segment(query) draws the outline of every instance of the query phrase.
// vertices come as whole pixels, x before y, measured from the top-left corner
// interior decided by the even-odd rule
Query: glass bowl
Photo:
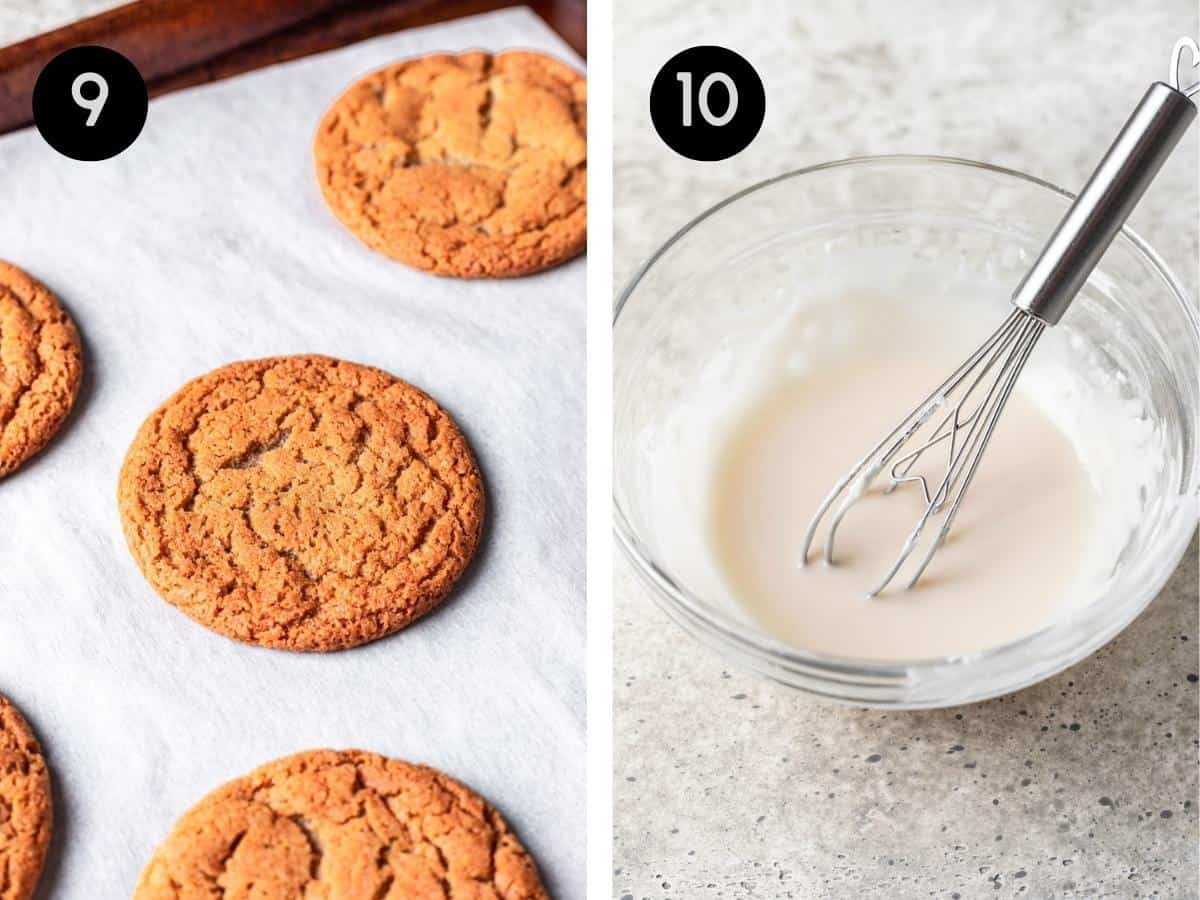
[[[730,660],[819,698],[860,706],[911,708],[953,706],[1012,692],[1062,671],[1111,640],[1151,602],[1178,564],[1196,527],[1200,479],[1197,439],[1200,411],[1200,328],[1192,305],[1157,255],[1128,228],[1118,237],[1056,331],[1064,352],[1105,370],[1105,390],[1131,411],[1131,427],[1154,453],[1150,465],[1115,471],[1113,493],[1132,498],[1136,509],[1112,554],[1110,572],[1087,598],[1033,635],[974,653],[893,663],[826,656],[781,643],[764,632],[726,597],[689,570],[702,537],[703,488],[685,445],[701,449],[713,436],[703,431],[674,437],[684,449],[663,454],[664,426],[681,403],[706,403],[712,366],[748,338],[747,322],[805,285],[854,277],[885,291],[896,267],[938,283],[972,285],[962,302],[990,304],[1003,317],[1009,295],[1072,200],[1067,192],[1021,173],[961,159],[892,156],[841,160],[777,177],[735,195],[702,214],[671,238],[635,275],[618,300],[614,326],[614,508],[616,538],[662,608],[689,633]],[[671,517],[661,514],[667,481],[680,493]],[[691,542],[691,564],[680,549]]]

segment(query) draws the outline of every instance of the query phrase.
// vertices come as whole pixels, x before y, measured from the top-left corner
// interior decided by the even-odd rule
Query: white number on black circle
[[[735,83],[730,76],[722,72],[713,72],[702,80],[698,94],[698,103],[701,116],[710,125],[716,127],[724,126],[734,118],[738,104],[738,95]],[[692,101],[692,84],[693,80],[691,72],[679,72],[676,77],[683,87],[683,110],[682,123],[684,127],[689,127],[693,124]],[[709,104],[709,96],[712,86],[718,83],[724,86],[728,94],[728,104],[725,112],[718,116],[713,114]]]
[[[89,127],[94,126],[108,98],[109,90],[107,81],[100,75],[94,72],[84,72],[77,76],[72,83],[71,92],[74,102],[89,113],[85,123]],[[83,96],[82,90],[85,85],[94,85],[97,89],[96,97],[88,98]]]

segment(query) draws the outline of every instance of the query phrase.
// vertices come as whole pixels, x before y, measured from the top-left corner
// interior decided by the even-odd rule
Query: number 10
[[[710,126],[719,127],[731,121],[736,113],[738,104],[738,93],[732,78],[723,72],[712,72],[701,82],[698,94],[698,100],[701,116]],[[683,114],[682,123],[685,128],[693,125],[692,104],[692,88],[693,78],[691,72],[679,72],[676,79],[683,84]],[[709,93],[714,83],[721,83],[728,93],[729,99],[727,108],[721,116],[714,116],[709,105]]]

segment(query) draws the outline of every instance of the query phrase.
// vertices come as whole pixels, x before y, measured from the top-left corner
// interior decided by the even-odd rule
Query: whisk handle
[[[1182,92],[1160,81],[1152,84],[1016,290],[1011,302],[1051,326],[1058,322],[1198,112],[1194,103]]]

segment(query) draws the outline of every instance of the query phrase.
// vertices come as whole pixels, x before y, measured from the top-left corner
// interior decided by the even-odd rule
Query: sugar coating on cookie
[[[467,442],[452,418],[426,393],[378,369],[319,356],[292,356],[233,363],[187,383],[144,422],[129,450],[120,475],[118,498],[127,544],[147,580],[168,601],[208,628],[245,642],[295,650],[333,650],[358,645],[396,631],[436,607],[467,567],[478,543],[485,510],[481,476]]]
[[[317,178],[325,199],[339,220],[368,246],[406,264],[438,274],[463,277],[498,277],[528,274],[557,264],[582,252],[586,242],[586,78],[567,65],[539,53],[514,51],[493,55],[481,52],[425,57],[389,66],[358,81],[333,103],[319,124],[314,146]]]
[[[68,415],[77,395],[82,371],[82,356],[79,336],[72,321],[53,294],[41,283],[13,265],[0,261],[0,477],[7,475],[44,447],[57,432]]]
[[[359,751],[309,751],[273,762],[216,790],[185,814],[155,853],[142,875],[133,900],[180,900],[191,897],[322,898],[378,898],[382,900],[541,900],[546,897],[534,863],[494,808],[463,785],[436,770]]]
[[[52,831],[52,805],[49,773],[40,745],[22,715],[10,701],[0,694],[0,900],[29,900],[34,894],[43,866]]]

